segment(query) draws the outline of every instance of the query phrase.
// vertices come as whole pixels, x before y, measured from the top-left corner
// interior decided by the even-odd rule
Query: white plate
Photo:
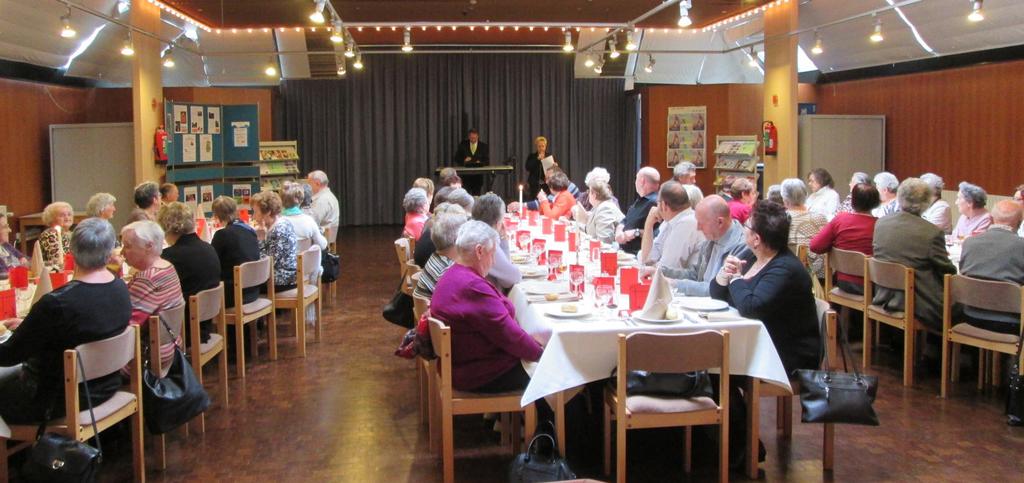
[[[549,273],[547,267],[523,265],[519,267],[520,271],[524,277],[530,278],[535,277],[540,277],[545,276]]]
[[[580,302],[566,302],[575,304],[577,308],[577,312],[574,313],[562,312],[561,308],[564,303],[556,303],[545,305],[544,315],[556,318],[585,318],[593,313],[592,309],[587,304]]]
[[[621,261],[634,260],[636,259],[636,255],[625,252],[618,252],[617,254],[617,258]]]
[[[569,293],[569,286],[568,282],[545,282],[532,282],[528,284],[524,284],[524,291],[530,295],[545,295],[551,293],[562,294]]]
[[[685,296],[674,299],[674,304],[684,309],[702,312],[708,312],[728,310],[729,306],[727,302],[707,297],[697,297]]]
[[[682,314],[677,314],[677,318],[673,319],[651,319],[645,318],[640,316],[641,311],[637,310],[630,315],[633,319],[639,322],[651,324],[671,324],[681,322],[685,319]]]

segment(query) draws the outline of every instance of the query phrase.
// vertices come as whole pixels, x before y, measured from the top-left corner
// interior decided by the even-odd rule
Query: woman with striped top
[[[452,259],[455,251],[455,243],[459,229],[468,219],[468,215],[455,213],[445,213],[436,216],[430,231],[430,237],[436,249],[427,261],[419,277],[419,281],[414,290],[414,294],[422,297],[431,298],[437,282],[444,273],[454,263]]]
[[[123,245],[122,254],[126,262],[137,271],[128,284],[128,289],[132,306],[131,324],[148,328],[148,318],[164,310],[180,306],[184,303],[179,277],[173,265],[160,257],[165,233],[155,221],[136,221],[124,227],[121,232]],[[176,342],[164,344],[159,348],[162,365],[167,371],[173,358],[175,344],[181,344],[181,334],[178,332]]]

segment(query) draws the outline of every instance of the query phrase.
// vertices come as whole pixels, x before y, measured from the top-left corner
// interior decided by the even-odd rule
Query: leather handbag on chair
[[[74,482],[89,483],[94,482],[102,459],[102,450],[88,387],[88,383],[84,383],[85,395],[89,405],[89,411],[95,437],[97,449],[75,439],[56,433],[44,433],[47,421],[51,418],[49,410],[39,428],[37,440],[30,449],[21,471],[22,480],[33,482],[62,483],[70,483]],[[79,356],[78,360],[79,370],[85,375],[83,363]]]
[[[414,303],[413,298],[401,290],[404,280],[402,280],[392,299],[383,306],[382,315],[386,320],[403,328],[410,329],[414,327],[416,321],[414,319]]]
[[[147,362],[143,377],[143,412],[146,426],[152,434],[163,434],[184,424],[208,409],[211,403],[208,393],[197,379],[192,367],[183,352],[175,345],[173,358],[166,376],[161,378],[150,370]],[[165,328],[176,341],[177,337],[161,318]]]
[[[802,408],[802,422],[852,424],[878,426],[879,422],[876,414],[872,406],[876,396],[878,381],[877,377],[860,374],[853,363],[853,373],[844,372],[801,369],[797,371],[801,389],[800,400]],[[853,360],[850,350],[845,327],[840,329],[840,343],[842,350],[844,370],[848,370],[847,360]],[[825,355],[825,367],[832,367],[828,360],[828,351],[822,351]]]
[[[510,466],[508,482],[513,483],[528,483],[558,481],[575,479],[576,475],[570,468],[566,460],[557,454],[555,439],[548,433],[538,433],[531,441],[526,452],[517,455]],[[549,440],[548,451],[542,452],[540,448],[540,439]]]

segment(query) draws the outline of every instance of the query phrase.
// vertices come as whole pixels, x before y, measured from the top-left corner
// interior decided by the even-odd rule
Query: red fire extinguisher
[[[771,121],[765,121],[763,124],[763,130],[762,139],[765,155],[776,155],[778,151],[778,134],[777,129]]]

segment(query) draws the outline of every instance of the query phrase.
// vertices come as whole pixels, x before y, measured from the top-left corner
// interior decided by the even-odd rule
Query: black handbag
[[[509,467],[508,482],[513,483],[529,483],[571,480],[576,478],[575,474],[570,468],[566,460],[558,455],[554,438],[548,433],[538,433],[531,441],[526,452],[518,454]],[[551,442],[548,446],[549,450],[542,453],[540,439],[545,439]]]
[[[878,382],[877,377],[860,374],[853,362],[853,373],[844,372],[801,369],[797,371],[801,391],[800,398],[802,409],[801,421],[805,423],[833,423],[878,426],[879,420],[872,406],[876,397]],[[840,330],[840,342],[844,367],[844,371],[848,370],[847,360],[854,361],[848,343],[845,325]],[[826,368],[831,368],[827,351],[823,351]]]
[[[163,434],[184,424],[203,412],[210,406],[211,402],[208,394],[196,377],[193,369],[182,351],[175,345],[174,355],[166,376],[162,378],[152,372],[148,366],[148,357],[143,377],[143,414],[146,426],[152,434]],[[176,336],[161,318],[165,328],[176,341]],[[159,350],[159,348],[152,348],[149,350]],[[200,350],[197,346],[192,350]]]
[[[413,307],[414,307],[414,302],[411,296],[401,291],[401,284],[405,282],[403,279],[391,300],[383,306],[382,315],[386,320],[403,328],[410,329],[414,327],[415,323]]]
[[[1011,426],[1024,426],[1024,377],[1019,375],[1019,362],[1020,358],[1021,344],[1019,344],[1017,354],[1010,366],[1009,382],[1006,405],[1007,424]]]
[[[58,433],[44,433],[46,425],[50,417],[50,411],[47,412],[39,428],[36,441],[28,452],[27,459],[21,469],[21,479],[29,482],[71,483],[75,482],[88,483],[94,482],[102,459],[102,449],[87,383],[83,383],[86,399],[89,403],[89,410],[97,447],[93,448],[87,444]],[[85,373],[80,356],[78,361],[80,372]]]
[[[694,371],[685,373],[660,373],[636,370],[628,372],[626,378],[627,385],[626,392],[628,396],[636,396],[640,395],[671,398],[713,397],[713,389],[707,370]],[[611,382],[614,386],[617,376],[617,367],[611,374]]]
[[[322,283],[333,283],[338,279],[340,272],[340,258],[338,255],[325,251],[321,251],[321,265],[322,269],[321,280]]]

